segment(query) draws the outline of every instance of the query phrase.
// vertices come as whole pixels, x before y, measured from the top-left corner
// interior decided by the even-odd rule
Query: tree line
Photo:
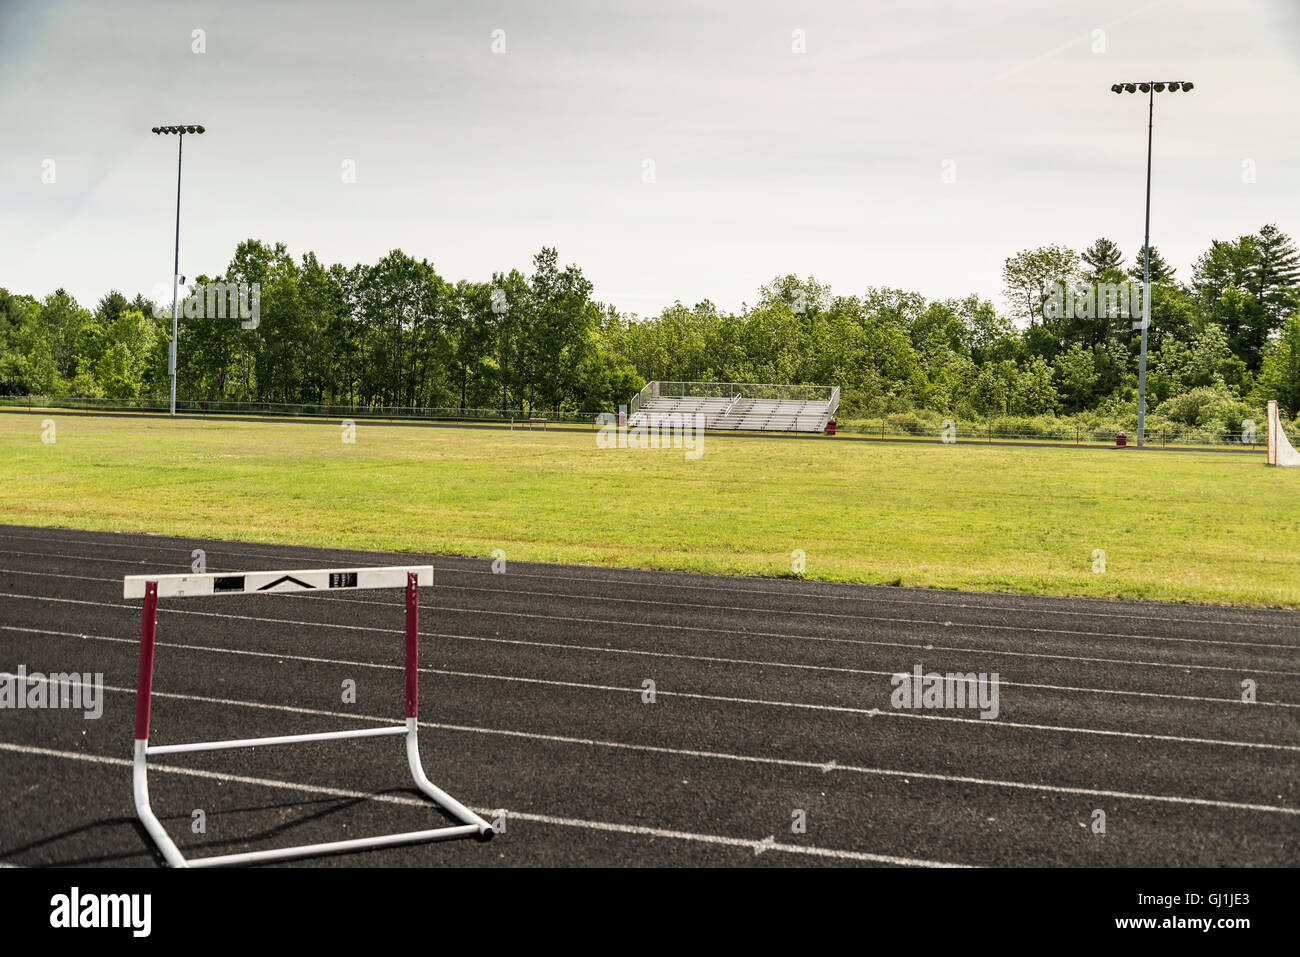
[[[395,249],[374,264],[325,265],[310,251],[296,261],[283,244],[243,241],[222,275],[196,278],[200,286],[182,302],[178,393],[181,399],[572,412],[610,411],[653,379],[840,385],[844,417],[927,410],[974,418],[1095,413],[1123,418],[1135,408],[1139,335],[1130,316],[1095,308],[1060,311],[1050,306],[1060,289],[1142,281],[1143,249],[1127,260],[1116,242],[1102,237],[1081,253],[1058,244],[1018,252],[1003,265],[1004,308],[977,296],[936,300],[900,288],[872,287],[857,295],[837,294],[811,277],[781,276],[759,289],[756,303],[728,312],[705,300],[690,307],[678,302],[653,317],[639,318],[592,299],[592,284],[577,265],[561,266],[555,248],[542,248],[526,274],[514,268],[483,281],[444,279],[431,263]],[[1180,421],[1232,420],[1277,397],[1290,416],[1300,413],[1300,253],[1292,239],[1270,224],[1253,234],[1211,243],[1184,279],[1151,249],[1148,405]],[[126,400],[167,396],[171,306],[111,290],[90,310],[61,289],[40,299],[0,289],[0,395],[99,396]],[[203,307],[202,285],[243,282],[260,288],[260,314],[255,324]]]

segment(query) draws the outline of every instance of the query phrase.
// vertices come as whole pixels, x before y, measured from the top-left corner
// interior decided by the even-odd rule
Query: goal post
[[[418,747],[418,587],[433,584],[433,566],[395,566],[371,568],[125,576],[124,598],[143,598],[136,700],[133,773],[136,814],[168,864],[174,867],[211,867],[310,857],[367,849],[469,837],[487,840],[495,834],[491,824],[432,783],[423,770]],[[150,716],[158,598],[321,590],[405,588],[405,723],[386,727],[150,746]],[[461,824],[310,845],[186,859],[150,807],[147,758],[158,755],[397,735],[404,736],[409,770],[419,790]]]
[[[1267,460],[1269,465],[1284,466],[1300,466],[1300,454],[1291,444],[1282,428],[1277,400],[1269,400],[1267,404],[1267,421],[1268,431]]]

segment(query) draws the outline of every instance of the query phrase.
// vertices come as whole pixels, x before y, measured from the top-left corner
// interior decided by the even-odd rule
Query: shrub
[[[1200,425],[1202,413],[1205,410],[1205,421],[1209,421],[1222,414],[1219,410],[1234,404],[1245,407],[1237,398],[1223,388],[1210,386],[1201,386],[1170,398],[1157,407],[1161,417],[1187,425]]]
[[[908,412],[894,413],[886,417],[887,429],[894,431],[900,431],[914,435],[930,435],[937,434],[942,428],[942,421],[946,417],[939,413],[926,410]]]

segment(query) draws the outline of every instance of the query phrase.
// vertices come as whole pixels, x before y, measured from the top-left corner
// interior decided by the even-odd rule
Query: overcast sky
[[[735,310],[776,274],[813,275],[844,295],[875,285],[901,286],[935,298],[978,293],[1000,304],[1002,260],[1020,249],[1055,242],[1081,249],[1106,234],[1131,257],[1142,242],[1146,98],[1110,93],[1112,81],[1190,78],[1195,92],[1156,96],[1152,241],[1185,279],[1209,241],[1255,231],[1267,221],[1300,235],[1300,0],[1206,0],[739,2],[571,2],[77,2],[0,0],[0,287],[41,296],[62,285],[90,306],[109,288],[148,293],[171,273],[177,138],[151,135],[155,124],[203,123],[208,133],[185,138],[180,272],[219,274],[245,237],[284,242],[296,257],[311,249],[326,263],[373,262],[393,247],[431,261],[446,279],[489,279],[493,270],[524,269],[543,244],[584,268],[598,299],[642,316],[705,299]],[[355,163],[355,183],[344,182],[344,161]]]

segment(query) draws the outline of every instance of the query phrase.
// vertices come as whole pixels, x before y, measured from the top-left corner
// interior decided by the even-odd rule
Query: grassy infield
[[[104,419],[54,413],[56,442],[42,443],[42,415],[0,413],[0,522],[260,541],[487,556],[500,547],[509,558],[759,575],[791,575],[793,550],[804,550],[808,578],[982,590],[1300,606],[1300,473],[1265,467],[1263,455],[955,446],[707,437],[700,458],[688,461],[681,450],[600,450],[590,434],[399,427],[359,423],[354,444],[343,443],[339,424]],[[1105,551],[1105,572],[1092,571],[1097,548]]]

